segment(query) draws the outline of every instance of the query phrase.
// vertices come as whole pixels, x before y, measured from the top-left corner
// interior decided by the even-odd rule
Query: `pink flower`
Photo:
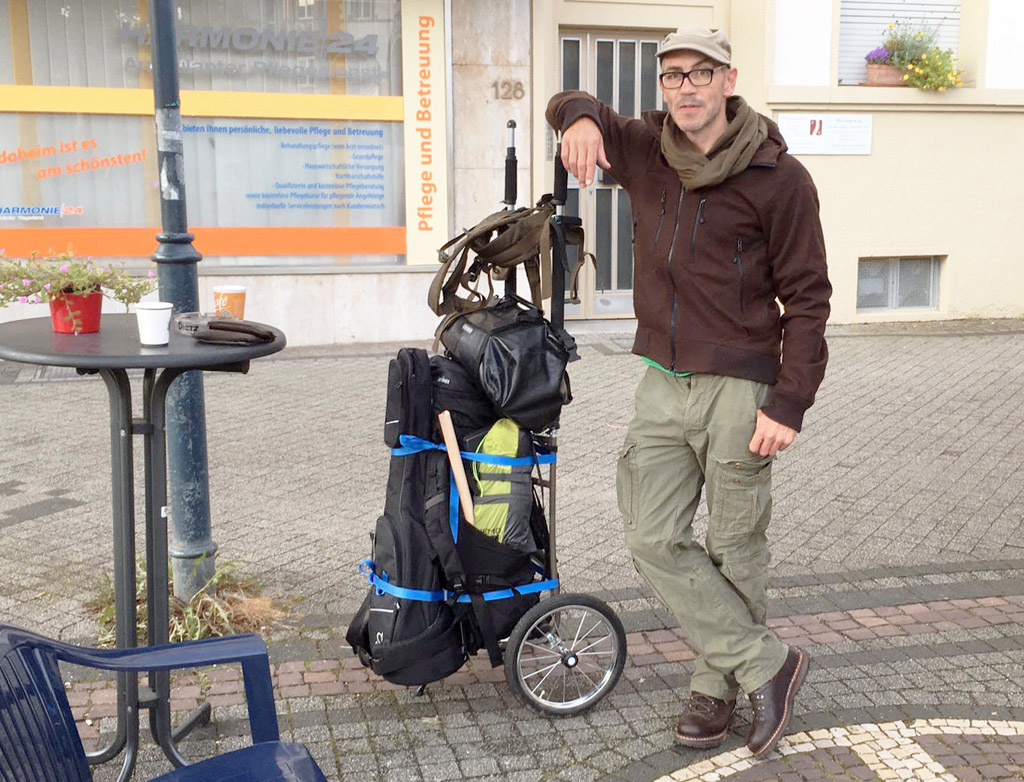
[[[27,279],[22,279],[22,284],[23,286],[27,286],[31,285],[31,280]]]
[[[61,273],[65,273],[69,270],[67,264],[64,264],[60,266],[59,270]]]
[[[51,285],[52,284],[48,283],[44,285],[45,290],[49,291],[51,289]]]
[[[18,301],[21,303],[28,303],[28,298],[26,297],[18,297]]]
[[[157,276],[155,271],[151,270],[149,270],[147,274],[147,275],[149,279],[153,279]]]

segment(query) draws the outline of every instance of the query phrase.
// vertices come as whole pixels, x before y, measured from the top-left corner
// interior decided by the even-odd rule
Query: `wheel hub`
[[[579,661],[577,655],[571,653],[567,653],[562,655],[562,661],[563,665],[569,668],[573,668],[576,667]]]

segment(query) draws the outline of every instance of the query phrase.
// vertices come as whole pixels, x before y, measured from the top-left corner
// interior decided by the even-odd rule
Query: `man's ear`
[[[726,73],[726,84],[724,93],[725,97],[731,97],[735,92],[738,74],[737,68],[729,68]]]

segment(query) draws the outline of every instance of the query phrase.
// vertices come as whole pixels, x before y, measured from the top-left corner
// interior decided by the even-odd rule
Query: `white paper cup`
[[[225,285],[218,285],[213,288],[214,304],[214,311],[218,317],[228,317],[240,320],[244,319],[244,314],[246,291],[245,286]]]
[[[140,339],[140,343],[145,346],[160,346],[167,345],[169,341],[169,327],[173,304],[168,302],[141,302],[135,305]]]

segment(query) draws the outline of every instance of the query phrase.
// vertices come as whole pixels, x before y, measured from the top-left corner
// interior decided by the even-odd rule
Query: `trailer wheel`
[[[531,708],[546,715],[561,716],[580,714],[592,708],[615,686],[622,672],[626,657],[626,636],[620,620],[606,603],[589,595],[562,594],[542,601],[528,611],[518,622],[509,637],[504,662],[506,677],[518,698]]]

